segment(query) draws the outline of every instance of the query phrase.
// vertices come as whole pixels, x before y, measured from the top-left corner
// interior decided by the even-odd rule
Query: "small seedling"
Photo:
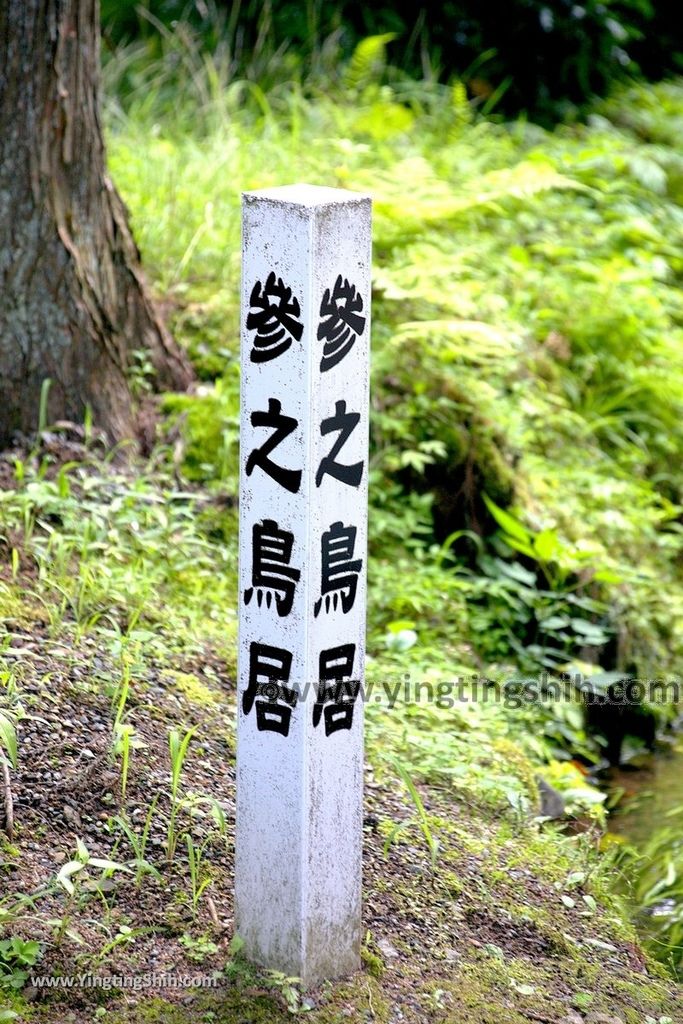
[[[177,816],[183,801],[180,796],[180,777],[191,739],[196,731],[196,727],[192,727],[183,734],[177,729],[173,728],[169,733],[169,750],[171,762],[171,808],[167,832],[167,857],[169,864],[173,861],[178,839],[178,835],[176,830]]]
[[[29,973],[28,969],[35,965],[41,954],[41,946],[37,941],[27,940],[16,937],[0,940],[0,988],[21,989],[27,981]]]
[[[400,822],[395,824],[384,845],[385,857],[391,845],[402,831],[408,828],[417,826],[422,834],[429,851],[432,871],[435,871],[439,850],[439,842],[432,832],[427,813],[419,793],[406,769],[399,761],[391,759],[394,767],[411,797],[417,813],[417,817],[405,822]]]

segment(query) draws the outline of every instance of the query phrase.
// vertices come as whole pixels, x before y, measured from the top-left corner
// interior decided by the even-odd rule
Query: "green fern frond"
[[[461,133],[462,129],[472,122],[472,111],[468,99],[466,86],[461,80],[456,79],[451,88],[451,107],[453,115],[453,120],[451,130],[451,137],[456,137]]]
[[[386,45],[396,38],[396,33],[390,32],[367,37],[358,43],[352,55],[344,75],[344,87],[357,92],[361,91],[378,78],[386,63]]]

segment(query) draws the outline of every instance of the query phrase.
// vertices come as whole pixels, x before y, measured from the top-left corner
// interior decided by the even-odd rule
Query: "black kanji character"
[[[247,316],[246,323],[247,330],[255,330],[256,334],[250,356],[251,362],[260,363],[276,358],[288,350],[293,339],[300,340],[303,332],[303,326],[299,319],[300,313],[300,306],[297,298],[292,296],[292,289],[285,285],[282,279],[271,272],[268,276],[265,286],[258,280],[253,287],[250,298],[250,311]]]
[[[242,703],[243,713],[248,716],[255,704],[256,710],[256,723],[258,731],[273,731],[287,737],[289,730],[292,711],[299,697],[294,690],[284,685],[289,681],[292,659],[292,654],[286,650],[253,641],[250,645],[250,658],[248,688],[243,692]]]
[[[335,462],[336,457],[360,421],[360,413],[354,412],[347,412],[345,400],[336,401],[335,410],[335,415],[324,420],[320,428],[322,436],[335,431],[339,431],[339,436],[330,450],[329,455],[322,458],[316,476],[316,486],[320,486],[323,478],[326,473],[351,486],[358,487],[362,478],[363,468],[363,461],[350,465],[346,465]]]
[[[300,578],[300,571],[290,565],[294,538],[293,533],[281,530],[275,520],[267,520],[254,524],[252,534],[252,586],[246,589],[244,593],[245,604],[249,604],[255,589],[259,608],[265,598],[266,606],[270,608],[275,591],[275,605],[280,616],[288,615],[292,607],[296,584]]]
[[[319,660],[319,684],[317,698],[313,708],[313,726],[317,727],[324,713],[326,736],[341,729],[351,729],[353,722],[354,705],[360,691],[360,680],[347,678],[352,675],[355,652],[355,644],[345,644],[321,652]]]
[[[319,341],[325,339],[320,367],[323,373],[338,364],[348,353],[364,330],[366,317],[359,315],[363,308],[362,296],[348,280],[339,275],[336,280],[331,294],[329,289],[325,290],[320,309],[321,320],[316,334]]]
[[[251,414],[251,422],[253,427],[271,427],[274,431],[270,438],[259,448],[254,449],[249,455],[246,465],[246,473],[249,477],[257,465],[278,483],[292,493],[296,493],[300,486],[302,471],[284,468],[276,464],[268,457],[275,448],[299,426],[297,420],[282,413],[280,400],[270,398],[267,412],[257,411]]]
[[[358,577],[363,564],[361,559],[353,559],[357,530],[354,526],[344,527],[341,521],[334,523],[322,536],[321,546],[322,566],[321,598],[316,601],[313,614],[318,617],[324,596],[325,602],[325,609],[328,613],[331,606],[336,610],[338,603],[338,593],[340,593],[342,612],[347,613],[353,606],[357,589]]]

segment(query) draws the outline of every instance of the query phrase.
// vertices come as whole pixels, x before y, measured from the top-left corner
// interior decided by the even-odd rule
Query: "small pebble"
[[[377,945],[384,957],[389,958],[395,958],[399,956],[399,953],[389,940],[383,938],[378,940]]]

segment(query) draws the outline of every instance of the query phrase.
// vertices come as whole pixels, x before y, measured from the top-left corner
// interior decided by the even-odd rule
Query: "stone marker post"
[[[299,977],[307,985],[348,974],[360,965],[363,748],[363,687],[365,648],[371,208],[368,196],[324,187],[297,185],[243,194],[243,246],[238,711],[236,855],[236,926],[249,959]]]

